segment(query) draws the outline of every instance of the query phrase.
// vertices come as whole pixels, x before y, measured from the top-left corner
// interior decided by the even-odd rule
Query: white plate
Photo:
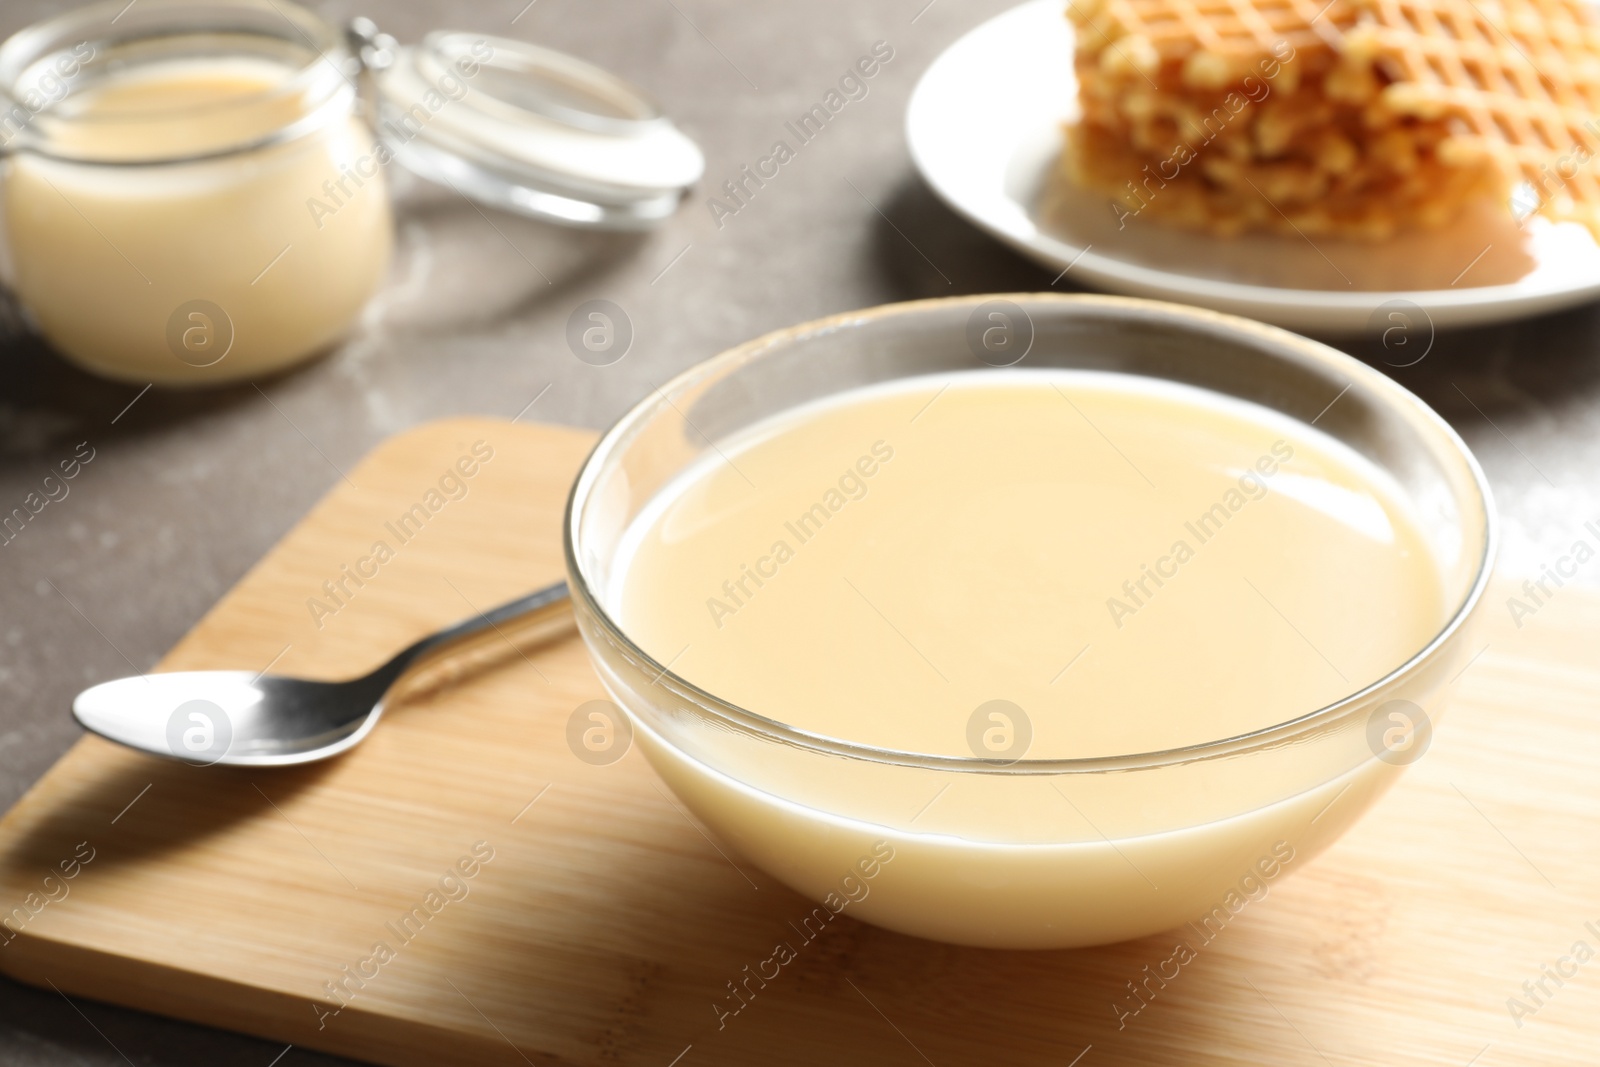
[[[1059,126],[1076,108],[1072,31],[1061,0],[1033,0],[979,25],[940,55],[918,82],[907,111],[907,133],[914,164],[941,198],[980,227],[1056,271],[1071,267],[1072,280],[1106,290],[1198,305],[1308,331],[1355,333],[1389,320],[1384,305],[1406,300],[1425,311],[1436,329],[1499,322],[1564,308],[1600,297],[1600,249],[1585,228],[1534,217],[1521,227],[1493,204],[1444,230],[1412,233],[1378,244],[1318,237],[1312,240],[1255,234],[1229,239],[1183,231],[1133,217],[1121,228],[1107,196],[1068,189],[1050,180],[1062,146]]]

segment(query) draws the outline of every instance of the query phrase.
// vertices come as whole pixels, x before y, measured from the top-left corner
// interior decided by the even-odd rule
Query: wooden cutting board
[[[1177,934],[1093,950],[1037,953],[971,950],[918,941],[841,918],[808,943],[791,928],[810,904],[716,847],[665,792],[637,751],[605,766],[579,760],[565,740],[574,708],[602,695],[579,642],[571,638],[467,683],[395,709],[364,745],[334,762],[283,771],[200,768],[147,758],[85,736],[0,823],[0,969],[37,985],[386,1064],[993,1064],[1258,1064],[1593,1065],[1600,1030],[1600,960],[1560,962],[1580,940],[1600,952],[1600,597],[1566,588],[1517,629],[1510,622],[1503,589],[1488,607],[1487,648],[1454,684],[1456,702],[1428,754],[1341,844],[1272,887],[1119,1029],[1114,1004],[1171,953]],[[567,487],[593,436],[574,430],[469,420],[434,423],[389,441],[359,466],[170,653],[162,668],[255,667],[328,678],[362,671],[417,635],[561,576],[559,522]],[[782,941],[799,942],[797,958],[719,1029],[715,1005]],[[373,974],[340,1012],[326,988],[350,967]],[[447,477],[477,447],[472,477]],[[372,576],[338,589],[344,566]],[[1570,972],[1557,986],[1540,964]],[[1514,1020],[1508,997],[1534,1010]]]

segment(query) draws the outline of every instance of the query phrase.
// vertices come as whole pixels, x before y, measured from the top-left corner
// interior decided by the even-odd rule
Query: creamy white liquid
[[[741,707],[818,734],[912,752],[971,756],[965,726],[975,708],[997,698],[1017,704],[1031,720],[1033,757],[1105,756],[1176,748],[1249,732],[1313,711],[1379,678],[1423,646],[1443,623],[1439,573],[1407,506],[1380,471],[1325,435],[1247,404],[1125,376],[1023,372],[1001,382],[993,376],[858,393],[786,417],[714,452],[661,495],[628,533],[616,596],[629,635],[674,672]]]
[[[356,117],[338,116],[313,133],[282,145],[199,162],[133,166],[60,162],[24,152],[13,158],[4,185],[5,225],[18,294],[50,343],[67,357],[99,373],[139,383],[214,382],[252,376],[311,356],[343,336],[383,278],[391,249],[391,215],[382,173],[374,168],[358,187],[345,173],[374,150],[370,133]],[[170,157],[202,153],[283,128],[307,115],[305,95],[280,91],[295,71],[261,58],[216,58],[137,66],[76,92],[62,103],[62,116],[44,116],[61,148],[108,160]],[[312,197],[331,204],[324,182],[346,181],[337,211],[319,218],[307,206]]]

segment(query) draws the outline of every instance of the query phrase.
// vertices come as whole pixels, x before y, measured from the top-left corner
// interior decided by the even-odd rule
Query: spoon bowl
[[[110,740],[147,753],[201,765],[286,766],[329,758],[355,746],[369,733],[398,692],[428,687],[417,683],[443,674],[451,682],[464,673],[461,665],[487,658],[499,659],[530,644],[543,642],[573,628],[565,582],[510,602],[416,642],[367,675],[345,681],[318,681],[238,670],[189,671],[130,676],[94,685],[75,697],[72,713],[83,727]]]

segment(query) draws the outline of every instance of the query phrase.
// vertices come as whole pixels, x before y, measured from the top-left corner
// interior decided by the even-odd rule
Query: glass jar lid
[[[521,41],[466,32],[437,31],[416,45],[400,46],[363,18],[351,23],[352,45],[373,78],[375,133],[397,161],[414,172],[482,203],[568,225],[612,229],[644,229],[669,217],[704,169],[704,154],[642,91],[615,75],[575,57]]]

